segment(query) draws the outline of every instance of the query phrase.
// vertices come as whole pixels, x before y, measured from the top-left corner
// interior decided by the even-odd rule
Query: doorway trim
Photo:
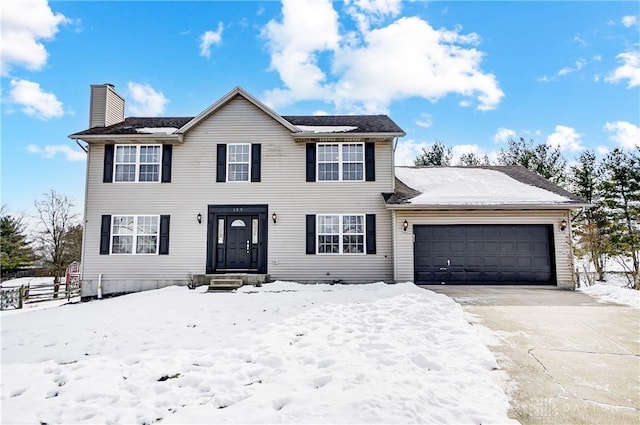
[[[260,204],[258,205],[208,205],[207,224],[206,274],[232,273],[252,273],[267,274],[268,220],[268,205]],[[227,217],[232,217],[242,216],[248,218],[250,223],[257,223],[258,228],[256,232],[250,231],[252,237],[249,243],[250,257],[250,266],[245,269],[228,269],[225,264],[226,236],[226,229],[219,228],[219,223],[224,223],[225,228],[227,227]],[[257,236],[257,243],[254,243],[255,239]],[[219,236],[223,237],[221,242]]]

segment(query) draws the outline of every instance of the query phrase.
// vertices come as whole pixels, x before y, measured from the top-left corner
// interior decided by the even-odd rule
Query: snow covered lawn
[[[244,287],[235,293],[205,293],[203,288],[191,291],[184,287],[172,287],[114,298],[21,313],[2,314],[2,423],[284,423],[413,423],[468,424],[518,423],[507,418],[508,401],[501,387],[502,372],[496,370],[496,360],[467,321],[460,306],[447,297],[409,284],[316,285],[276,282],[259,288]]]
[[[627,287],[628,281],[623,275],[610,273],[605,276],[606,282],[596,282],[593,286],[581,287],[577,289],[603,302],[610,302],[627,305],[636,308],[640,308],[640,291]]]

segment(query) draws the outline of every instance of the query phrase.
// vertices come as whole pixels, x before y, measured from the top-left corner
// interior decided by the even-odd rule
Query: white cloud
[[[584,150],[581,139],[581,135],[573,128],[560,125],[556,125],[554,133],[548,136],[546,141],[547,145],[558,148],[563,151],[567,150],[573,152]]]
[[[623,64],[605,78],[605,81],[615,83],[622,81],[620,80],[628,79],[627,88],[632,88],[640,85],[640,51],[629,51],[617,55],[616,58],[622,60]]]
[[[423,128],[427,128],[431,127],[432,123],[432,118],[431,114],[426,113],[422,113],[415,122],[418,126]]]
[[[516,134],[514,130],[502,127],[498,129],[496,133],[493,137],[494,142],[497,143],[505,143],[511,138],[515,138]]]
[[[271,55],[271,68],[277,71],[288,89],[275,89],[267,93],[268,103],[281,105],[295,102],[298,100],[314,98],[326,98],[329,94],[321,85],[327,77],[317,64],[317,57],[316,52],[337,50],[340,40],[338,25],[338,16],[329,0],[284,0],[282,6],[283,22],[269,21],[262,34],[268,39],[268,44]]]
[[[59,101],[53,93],[48,93],[43,91],[38,83],[25,80],[12,79],[10,83],[11,87],[10,94],[10,102],[17,104],[22,106],[22,111],[26,114],[41,119],[45,120],[56,117],[60,117],[64,115],[63,103]]]
[[[128,84],[128,88],[130,96],[130,101],[128,106],[132,114],[142,116],[159,116],[164,110],[165,106],[169,100],[165,98],[162,92],[158,92],[148,85],[129,81]]]
[[[265,92],[265,101],[273,107],[283,106],[297,101],[314,99],[333,103],[338,110],[365,113],[386,112],[390,103],[396,100],[412,97],[421,97],[434,102],[451,93],[473,100],[479,110],[495,109],[504,96],[493,74],[483,73],[480,69],[484,54],[475,47],[480,38],[475,34],[461,34],[459,30],[434,29],[425,21],[417,17],[401,18],[386,26],[368,29],[368,25],[361,25],[356,32],[340,34],[338,16],[330,0],[284,0],[282,22],[270,21],[262,33],[268,40],[272,69],[278,72],[285,87]],[[390,16],[394,15],[397,2],[359,2],[358,14]],[[318,65],[320,61],[329,61],[326,71]],[[368,20],[372,26],[375,20]]]
[[[573,39],[573,41],[582,46],[586,46],[588,45],[586,41],[584,40],[580,34],[576,34]]]
[[[380,23],[385,17],[394,17],[399,14],[401,7],[401,0],[346,0],[347,12],[354,20],[358,27],[360,32],[367,32],[372,24]]]
[[[86,160],[86,153],[82,151],[72,149],[69,145],[48,145],[41,147],[37,145],[32,144],[27,146],[27,150],[29,153],[41,155],[44,158],[51,159],[55,157],[58,153],[65,155],[67,160],[72,162],[77,161],[82,161]]]
[[[2,13],[0,13],[0,74],[4,76],[8,75],[11,68],[17,66],[21,66],[33,71],[40,70],[46,63],[48,55],[42,40],[52,40],[57,32],[60,25],[70,22],[64,15],[52,12],[46,0],[21,0],[19,1],[5,1],[2,5]]]
[[[617,121],[615,122],[607,122],[603,128],[610,133],[609,139],[626,148],[640,147],[640,127],[637,126],[629,122],[623,121]]]
[[[210,55],[210,49],[212,45],[219,45],[222,41],[223,23],[219,21],[217,30],[213,31],[209,30],[202,34],[200,38],[200,55],[209,59]]]
[[[597,146],[596,148],[596,152],[600,155],[605,155],[609,153],[610,152],[609,148],[608,148],[604,146]]]
[[[638,16],[628,15],[622,18],[621,23],[626,27],[630,27],[636,25],[638,25]]]
[[[565,67],[559,70],[557,74],[557,75],[561,76],[566,75],[570,73],[576,72],[580,70],[586,65],[586,61],[584,59],[580,59],[575,62],[575,67],[573,68],[569,67]]]
[[[427,148],[432,144],[427,142],[418,142],[414,140],[400,140],[397,145],[394,158],[396,166],[411,166],[415,165],[414,161],[418,155],[422,153],[422,148]]]

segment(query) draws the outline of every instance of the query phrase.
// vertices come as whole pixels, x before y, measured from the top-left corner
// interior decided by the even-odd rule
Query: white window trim
[[[114,146],[113,161],[113,182],[120,184],[130,184],[134,183],[147,184],[156,184],[162,182],[162,155],[163,153],[162,144],[117,144]],[[141,165],[140,158],[141,147],[159,147],[158,174],[158,181],[139,181],[140,165]],[[135,181],[118,181],[116,178],[117,175],[116,170],[116,165],[121,164],[135,165]],[[118,147],[133,147],[136,149],[136,163],[117,163],[117,151]],[[154,163],[143,163],[146,164],[156,164]]]
[[[366,237],[367,233],[366,224],[366,214],[316,214],[316,229],[315,233],[316,255],[325,256],[334,256],[338,255],[355,256],[360,256],[367,255]],[[326,217],[329,216],[339,216],[339,231],[338,235],[339,239],[339,253],[323,253],[319,252],[320,245],[319,240],[320,233],[319,228],[320,217]],[[363,235],[363,253],[347,253],[343,252],[344,248],[343,241],[343,235]],[[343,233],[343,217],[349,217],[351,216],[358,216],[362,218],[363,233]]]
[[[225,177],[226,177],[225,181],[228,183],[236,183],[245,184],[251,182],[251,176],[252,154],[252,143],[228,143],[226,150],[226,164]],[[229,159],[231,152],[230,146],[248,146],[249,149],[248,154],[248,172],[246,181],[240,180],[229,180],[229,171],[231,163]],[[244,162],[235,162],[232,164],[244,164]]]
[[[139,256],[145,256],[158,255],[160,242],[160,215],[148,214],[116,214],[111,216],[111,219],[109,255],[124,256],[136,255]],[[138,217],[156,217],[158,222],[158,230],[156,236],[156,249],[154,253],[136,253],[137,243],[137,222]],[[134,224],[133,233],[130,235],[114,235],[113,230],[114,222],[116,217],[134,217]],[[114,236],[132,236],[132,253],[113,253],[113,240]],[[150,234],[142,234],[145,236],[150,236]]]
[[[365,180],[366,166],[365,147],[363,142],[327,142],[325,143],[317,143],[316,148],[316,181],[322,183],[329,182],[327,183],[344,182],[364,182]],[[343,145],[357,145],[362,147],[362,179],[354,180],[343,180],[343,167],[344,163],[343,158]],[[338,145],[338,156],[339,154],[338,163],[338,180],[320,180],[319,167],[320,163],[319,159],[319,146]],[[322,163],[328,163],[327,161]]]

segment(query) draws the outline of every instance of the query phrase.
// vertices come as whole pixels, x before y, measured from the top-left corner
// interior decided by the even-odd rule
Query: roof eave
[[[148,134],[141,133],[139,134],[111,134],[89,135],[84,135],[72,134],[67,137],[73,140],[81,140],[90,144],[124,143],[176,143],[183,144],[183,134],[166,134],[162,133]]]
[[[591,208],[592,204],[578,203],[554,204],[417,204],[405,203],[403,204],[386,204],[386,208],[390,210],[567,210],[585,208]]]

